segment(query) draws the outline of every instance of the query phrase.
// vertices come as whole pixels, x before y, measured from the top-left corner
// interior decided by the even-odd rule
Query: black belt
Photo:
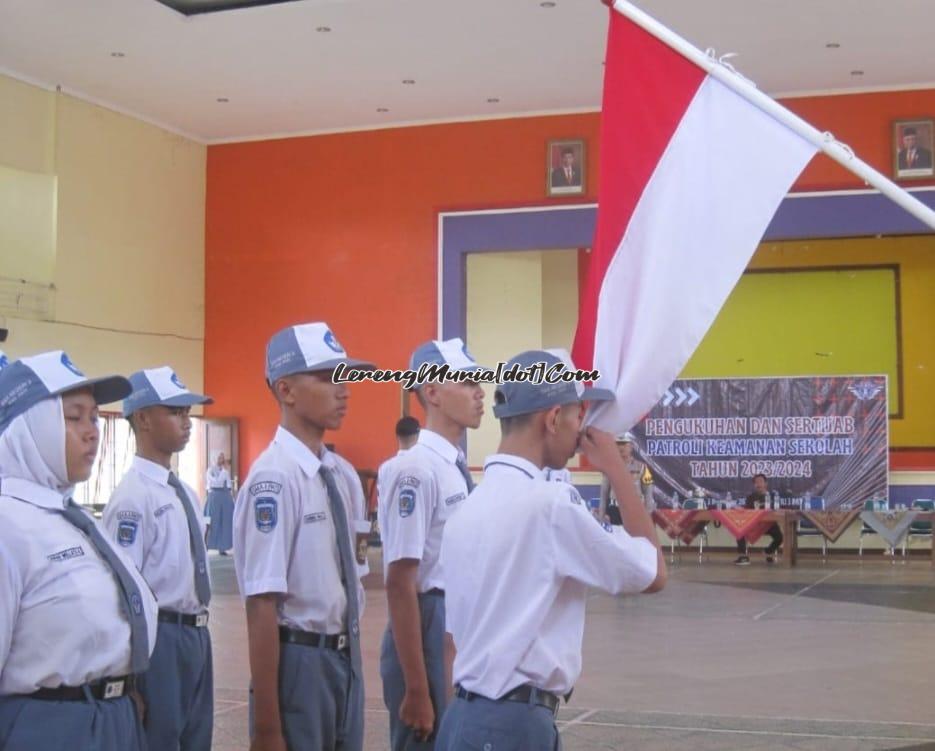
[[[200,628],[207,627],[209,617],[207,612],[200,614],[185,614],[167,610],[158,610],[158,619],[160,622],[173,623],[179,625],[191,626]]]
[[[279,626],[280,643],[287,643],[324,648],[340,651],[348,650],[350,643],[347,633],[329,635],[293,629],[283,626]]]
[[[427,592],[419,593],[422,595],[444,597],[445,595],[445,590],[438,588],[433,588],[426,591]]]
[[[495,701],[506,701],[536,704],[547,708],[556,716],[562,699],[556,694],[526,684],[518,687]],[[469,691],[457,684],[456,689],[456,696],[470,701],[479,698],[487,698]],[[566,701],[571,695],[571,691],[566,696]]]
[[[135,687],[135,677],[131,675],[121,677],[111,678],[104,678],[90,682],[82,686],[62,686],[55,688],[41,688],[31,694],[27,694],[28,698],[50,701],[86,701],[89,693],[92,698],[98,700],[109,700],[118,699],[129,694]]]

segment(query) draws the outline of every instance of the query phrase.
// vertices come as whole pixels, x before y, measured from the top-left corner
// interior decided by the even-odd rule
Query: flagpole
[[[719,61],[698,49],[627,0],[601,0],[649,33],[703,69],[714,78],[792,130],[834,160],[889,198],[931,229],[935,230],[935,212],[881,173],[854,155],[851,149],[837,141],[830,133],[823,133],[758,89],[754,84]]]

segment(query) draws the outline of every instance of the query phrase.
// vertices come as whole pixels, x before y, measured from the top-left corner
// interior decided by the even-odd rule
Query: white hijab
[[[70,495],[73,486],[68,482],[65,443],[65,425],[61,397],[57,396],[42,400],[15,418],[0,436],[0,477],[18,478]]]

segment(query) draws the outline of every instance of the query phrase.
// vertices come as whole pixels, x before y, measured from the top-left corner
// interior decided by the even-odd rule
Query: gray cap
[[[544,350],[531,350],[516,355],[505,365],[508,373],[515,365],[521,370],[531,368],[539,364],[544,364],[543,381],[537,384],[528,381],[508,381],[498,386],[495,392],[494,415],[499,419],[533,413],[546,410],[552,407],[588,401],[595,402],[615,400],[613,392],[600,388],[585,388],[581,382],[559,380],[553,383],[546,382],[550,373],[554,376],[568,370],[575,370],[570,365],[570,360]]]
[[[424,365],[448,366],[453,371],[473,372],[477,371],[492,372],[489,368],[479,365],[468,351],[466,345],[460,337],[446,340],[432,340],[419,345],[410,357],[409,370],[417,371]]]

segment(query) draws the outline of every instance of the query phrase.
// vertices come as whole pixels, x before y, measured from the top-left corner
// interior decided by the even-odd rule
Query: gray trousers
[[[19,696],[2,696],[0,700],[0,748],[4,751],[72,751],[78,749],[82,751],[145,751],[146,743],[135,705],[129,696],[107,701],[48,701]]]
[[[445,609],[444,596],[439,593],[425,593],[418,595],[422,630],[423,657],[428,679],[429,689],[435,715],[435,724],[432,740],[420,742],[415,739],[414,731],[400,722],[399,711],[405,695],[405,681],[392,633],[388,625],[383,637],[380,660],[380,669],[383,686],[384,703],[389,712],[390,732],[390,743],[392,751],[430,751],[435,747],[434,736],[437,732],[447,703],[447,692],[444,659],[445,623]]]
[[[530,703],[494,701],[479,697],[471,699],[455,698],[448,708],[443,719],[436,744],[436,751],[561,751],[561,741],[552,712],[545,707]]]
[[[285,643],[280,644],[279,684],[280,711],[284,738],[288,751],[363,751],[364,689],[362,676],[353,676],[349,655],[330,649]],[[254,714],[253,693],[251,688],[249,710],[249,729],[251,740],[254,735]]]
[[[211,751],[214,714],[212,649],[208,629],[159,621],[156,642],[147,672],[141,676],[138,685],[146,705],[144,728],[150,751]]]

